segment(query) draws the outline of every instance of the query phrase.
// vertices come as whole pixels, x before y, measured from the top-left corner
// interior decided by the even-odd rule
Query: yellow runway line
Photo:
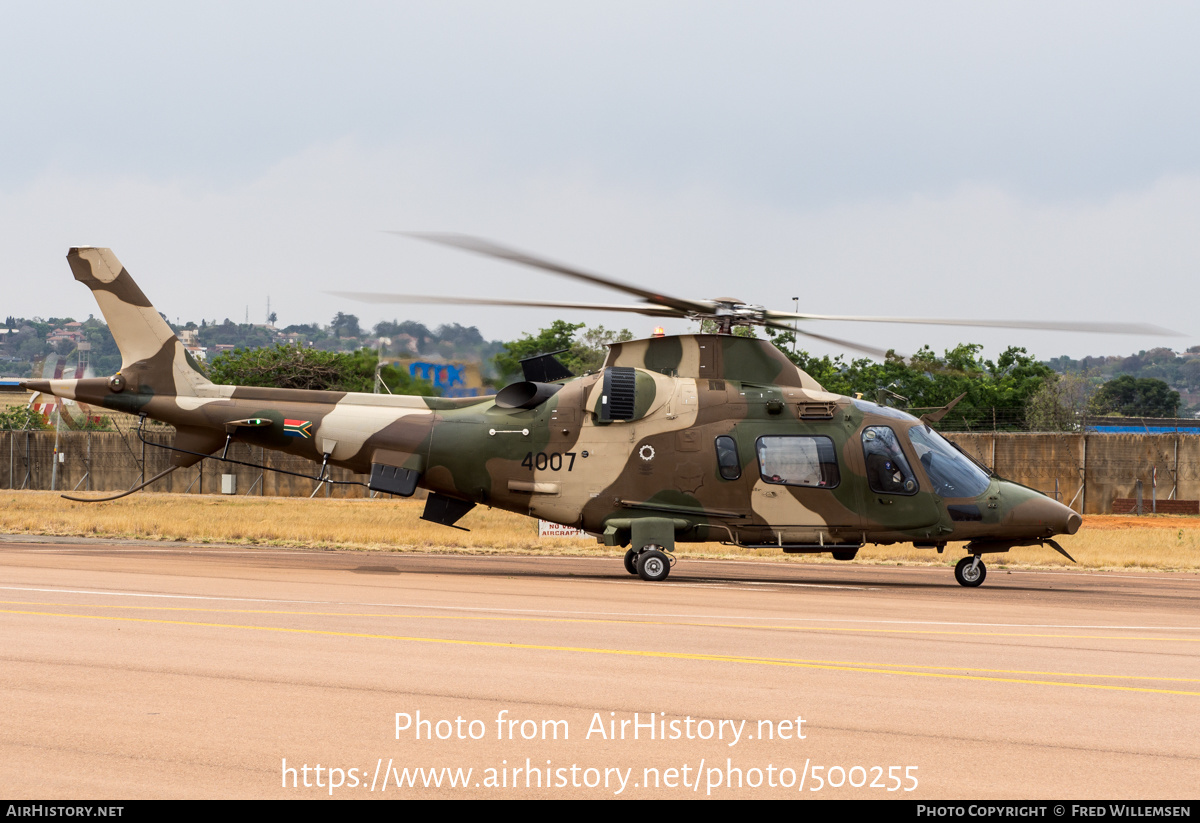
[[[656,620],[635,620],[608,618],[564,618],[467,615],[451,615],[305,611],[252,609],[218,609],[198,607],[138,606],[119,604],[83,604],[0,600],[1,605],[41,605],[74,608],[89,608],[230,614],[257,614],[295,616],[316,616],[466,621],[580,624],[652,625],[703,628],[747,629],[792,632],[842,632],[868,634],[936,635],[993,638],[1023,638],[1175,642],[1200,643],[1200,637],[1057,634],[987,631],[910,629],[885,629],[833,626],[803,626]]]
[[[1200,692],[1088,683],[992,677],[980,675],[952,674],[896,668],[891,669],[865,664],[816,663],[782,659],[692,653],[525,644],[445,638],[435,638],[281,627],[150,619],[107,615],[88,615],[10,610],[0,610],[7,614],[99,620],[196,627],[274,632],[322,636],[509,649],[606,655],[713,662],[721,662],[920,677],[1092,689],[1112,691],[1193,696],[1200,697]]]

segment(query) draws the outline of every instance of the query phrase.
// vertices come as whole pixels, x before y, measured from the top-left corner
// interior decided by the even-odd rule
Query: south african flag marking
[[[300,420],[284,419],[284,434],[291,437],[312,438],[312,421]]]

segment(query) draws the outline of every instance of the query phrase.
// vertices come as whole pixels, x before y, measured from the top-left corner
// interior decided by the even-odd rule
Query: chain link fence
[[[170,446],[175,436],[172,427],[148,425],[144,431],[145,443],[139,438],[136,426],[117,426],[117,431],[0,431],[0,488],[51,490],[63,492],[121,492],[136,486],[169,467],[172,451],[153,444]],[[302,496],[359,497],[372,496],[364,485],[343,485],[348,482],[365,484],[368,478],[333,466],[326,472],[331,484],[310,479],[319,472],[319,467],[307,459],[233,442],[225,456],[243,465],[208,458],[189,468],[181,468],[152,484],[151,491],[202,494],[227,493],[272,496]]]
[[[972,433],[993,432],[1016,432],[1065,434],[1090,432],[1101,433],[1200,433],[1200,419],[1186,418],[1105,417],[1082,414],[1062,414],[1051,427],[1031,422],[1026,407],[996,407],[960,409],[956,406],[933,427],[943,433],[954,432]],[[916,416],[937,411],[937,408],[911,408],[905,410]]]

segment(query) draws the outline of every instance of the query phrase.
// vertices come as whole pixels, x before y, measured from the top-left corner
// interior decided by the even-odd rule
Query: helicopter
[[[864,545],[906,542],[941,553],[950,542],[965,542],[966,555],[956,564],[955,579],[966,588],[981,585],[987,573],[981,556],[1021,546],[1046,545],[1073,560],[1053,538],[1078,531],[1082,516],[1043,493],[994,475],[930,427],[958,401],[922,418],[859,398],[830,393],[768,341],[730,333],[740,325],[772,326],[875,354],[870,348],[796,328],[794,322],[831,319],[1164,334],[1158,327],[1130,324],[933,320],[819,315],[774,311],[733,299],[697,300],[673,297],[471,237],[427,233],[419,238],[605,286],[642,298],[632,305],[345,293],[341,296],[380,301],[593,308],[713,321],[716,332],[655,337],[612,344],[600,370],[573,376],[550,353],[523,361],[524,378],[487,397],[443,398],[218,385],[211,382],[109,248],[73,247],[66,256],[75,279],[91,289],[122,355],[122,368],[110,377],[21,381],[27,389],[160,421],[175,428],[169,468],[111,500],[139,491],[172,471],[211,458],[226,460],[232,442],[298,455],[321,467],[312,479],[328,482],[331,465],[365,476],[370,490],[405,497],[427,490],[422,519],[454,528],[477,505],[495,507],[582,529],[608,547],[624,547],[624,570],[652,583],[668,578],[678,542],[716,542],[795,553],[831,553],[837,560],[853,560]]]

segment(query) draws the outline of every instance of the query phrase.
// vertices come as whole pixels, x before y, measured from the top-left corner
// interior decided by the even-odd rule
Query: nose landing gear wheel
[[[650,549],[641,553],[637,559],[637,570],[640,577],[644,580],[654,582],[665,580],[670,570],[670,561],[664,553],[654,549]]]
[[[627,572],[632,575],[638,575],[637,562],[637,553],[633,548],[627,551],[624,557],[624,566]]]
[[[955,577],[958,583],[965,587],[978,587],[983,583],[986,576],[986,567],[980,559],[977,564],[975,556],[968,556],[961,559],[955,567]]]

